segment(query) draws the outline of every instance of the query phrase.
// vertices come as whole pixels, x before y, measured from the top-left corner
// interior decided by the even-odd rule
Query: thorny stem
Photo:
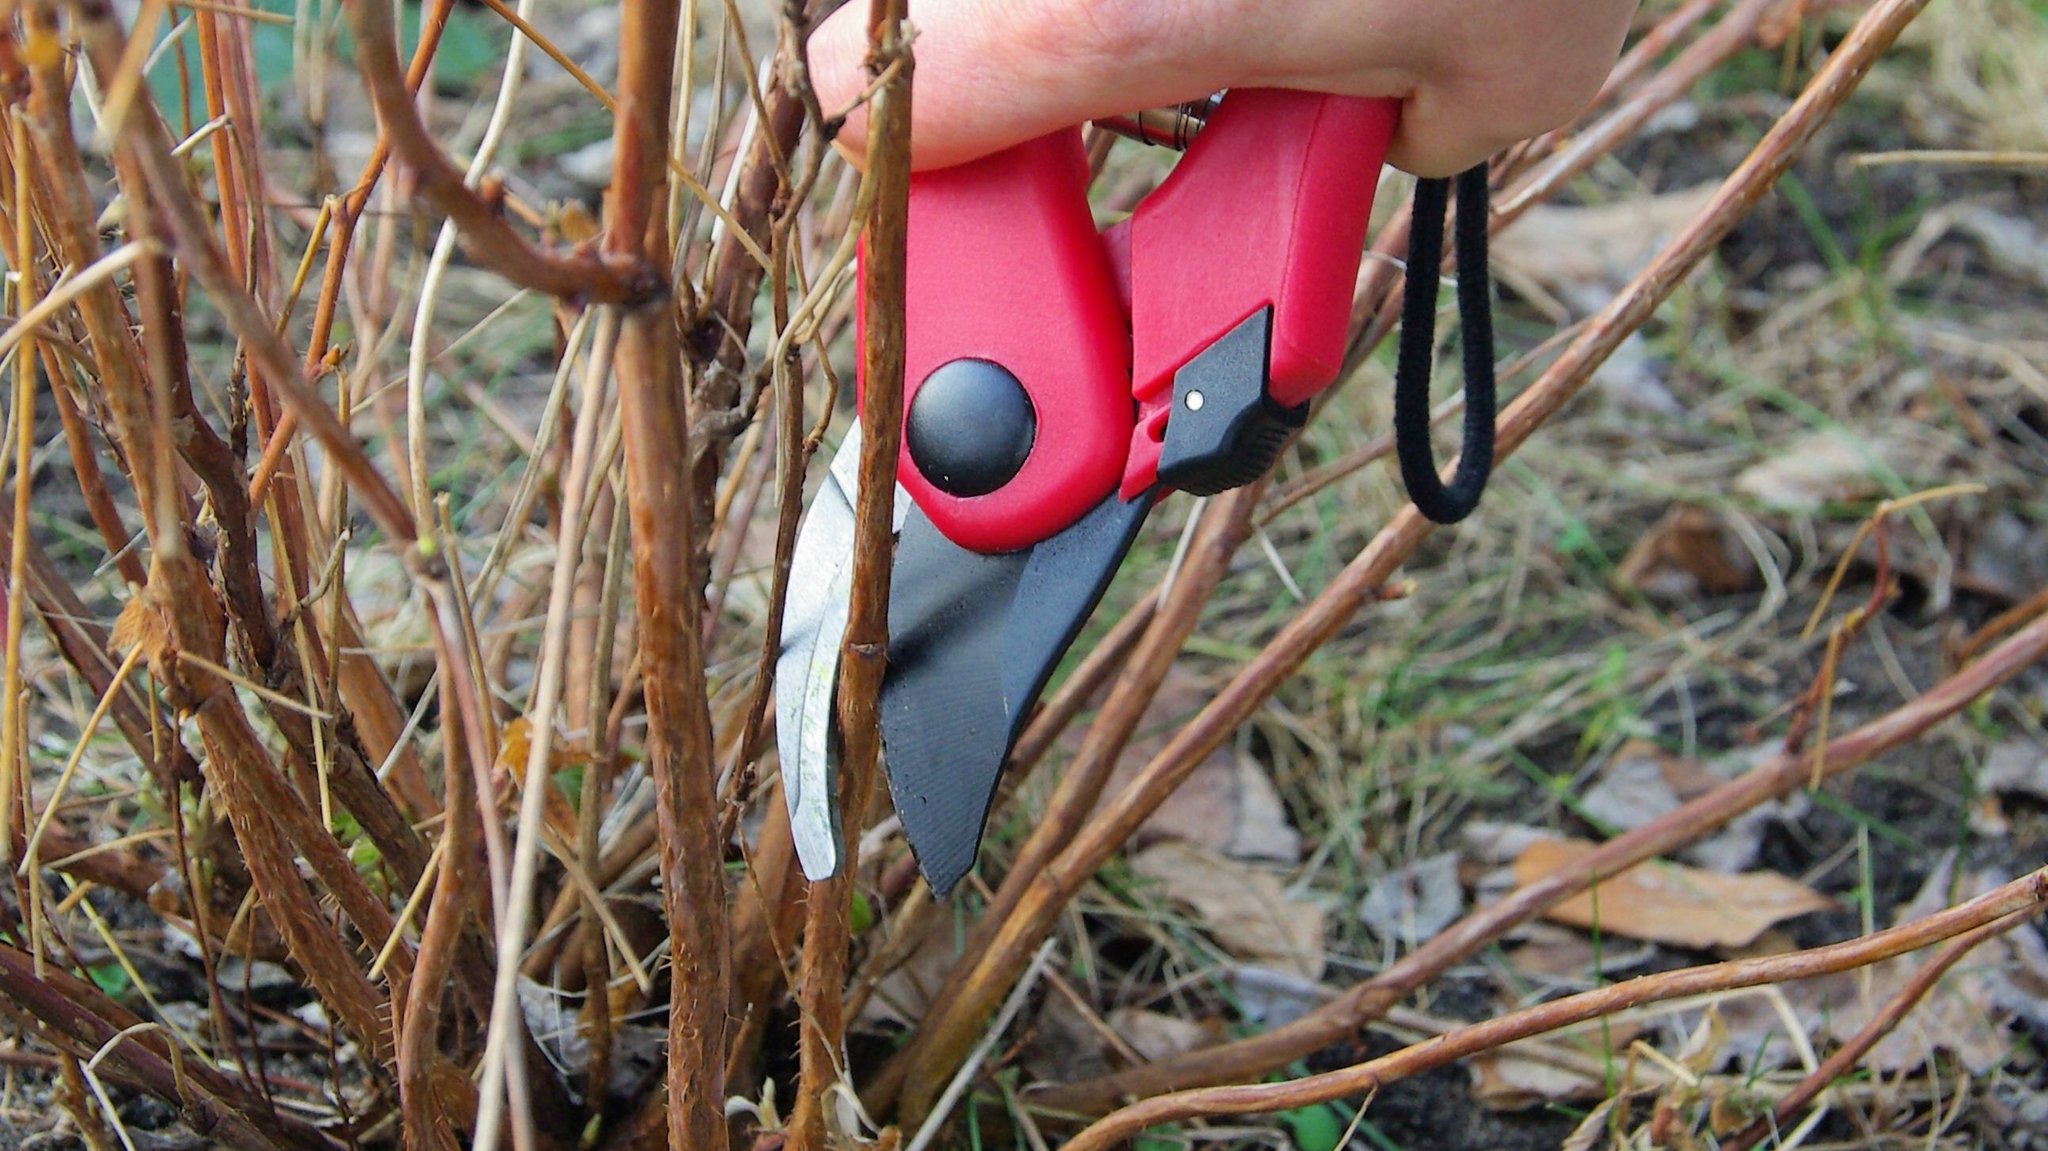
[[[717,831],[716,767],[701,635],[702,576],[697,565],[697,520],[687,512],[698,504],[689,463],[692,441],[675,317],[663,300],[625,313],[616,360],[647,722],[646,767],[655,784],[659,867],[671,955],[666,1124],[671,1151],[723,1151],[728,1139],[723,1112],[729,971],[728,903]],[[650,268],[667,269],[673,244],[666,221],[668,151],[676,44],[681,13],[677,0],[630,0],[623,9],[612,190],[603,244],[607,254]]]
[[[806,119],[806,101],[789,81],[790,59],[777,58],[763,102],[765,106],[736,179],[736,201],[731,214],[743,226],[729,231],[708,258],[704,305],[684,317],[691,375],[690,393],[700,426],[692,430],[693,499],[689,509],[699,543],[707,542],[714,519],[714,502],[727,448],[745,424],[734,417],[748,401],[742,386],[746,378],[747,342],[754,320],[754,303],[767,270],[754,253],[773,246],[766,237],[774,230],[788,226],[795,210],[786,157],[792,154]],[[805,4],[806,14],[819,7],[817,0]]]
[[[335,1145],[313,1124],[284,1115],[205,1061],[179,1053],[160,1029],[141,1026],[142,1022],[90,984],[58,969],[37,975],[31,955],[11,946],[0,945],[0,1012],[77,1059],[100,1058],[101,1073],[114,1083],[144,1090],[163,1099],[180,1101],[185,1121],[198,1135],[239,1151],[332,1151]]]
[[[124,147],[115,152],[117,175],[136,209],[127,224],[143,252],[135,267],[135,299],[143,314],[142,350],[138,351],[109,288],[108,299],[85,304],[83,310],[98,317],[97,358],[102,365],[137,363],[146,366],[152,422],[174,434],[155,436],[156,452],[167,453],[173,448],[204,487],[218,542],[219,599],[231,625],[237,655],[284,696],[310,688],[306,668],[317,665],[281,634],[263,587],[257,529],[236,451],[197,410],[186,368],[188,358],[174,272],[167,256],[156,246],[157,223],[136,148]],[[330,752],[322,740],[331,731],[284,707],[269,712],[300,764],[322,764],[330,755],[339,769],[334,785],[382,852],[404,878],[416,879],[427,850],[382,787],[375,782],[353,737],[338,739]],[[306,533],[296,514],[296,492],[274,492],[273,506],[289,513],[292,529],[273,529],[272,539],[281,550],[297,556]],[[98,250],[84,211],[73,207],[64,245],[74,261]],[[62,126],[51,123],[44,133],[65,160],[58,168],[70,171],[77,153]],[[180,485],[168,456],[155,464],[156,490],[173,491]],[[138,372],[110,367],[103,373],[108,387],[133,388]],[[303,565],[278,563],[280,586],[289,587],[290,570]],[[52,170],[53,184],[66,180],[60,171]],[[83,207],[82,191],[70,198]],[[280,360],[291,374],[289,357]]]
[[[870,74],[890,76],[872,103],[875,128],[869,159],[874,195],[865,227],[862,434],[850,605],[841,655],[838,713],[843,742],[839,770],[840,808],[850,827],[838,874],[809,888],[799,988],[801,1007],[800,1086],[789,1132],[794,1151],[823,1151],[858,1132],[827,1133],[831,1091],[848,1075],[844,1061],[844,998],[860,825],[875,787],[881,741],[879,700],[886,663],[893,544],[892,521],[902,417],[905,361],[905,297],[913,59],[904,26],[906,0],[871,0],[868,18]]]
[[[340,845],[288,786],[218,668],[226,657],[223,606],[185,538],[189,514],[171,461],[170,389],[146,390],[138,372],[110,370],[124,361],[126,331],[104,332],[111,315],[102,315],[97,343],[103,383],[137,492],[153,553],[149,586],[131,605],[114,640],[123,647],[143,646],[174,704],[196,720],[218,790],[266,908],[306,973],[339,1017],[382,1062],[390,1051],[383,997],[349,956],[345,942],[331,931],[297,868],[301,854],[365,937],[381,945],[393,926],[387,909],[375,899]],[[226,275],[210,234],[180,179],[172,177],[154,198],[131,192],[131,210],[146,214],[153,204],[171,215],[180,244],[204,249],[188,256],[232,323],[273,339],[272,351],[283,351],[244,294]],[[69,150],[68,79],[57,44],[56,6],[42,1],[30,9],[31,36],[50,38],[46,65],[37,69],[31,107],[47,143]],[[123,56],[120,34],[105,8],[80,4],[81,29],[102,76]],[[46,170],[56,184],[68,183],[66,243],[89,262],[98,247],[89,227],[81,227],[81,167],[60,164]],[[120,146],[172,167],[154,115],[129,115]],[[393,965],[393,984],[401,983],[411,964],[405,959]]]

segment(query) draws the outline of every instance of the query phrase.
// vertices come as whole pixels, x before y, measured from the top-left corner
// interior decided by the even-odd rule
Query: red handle
[[[939,368],[963,360],[1001,364],[1029,399],[1036,431],[1014,476],[982,495],[953,495],[921,470],[907,434],[898,478],[937,528],[955,543],[978,552],[1018,551],[1065,529],[1118,487],[1130,499],[1155,486],[1176,371],[1256,311],[1272,307],[1269,395],[1282,406],[1297,406],[1332,382],[1341,364],[1354,286],[1378,178],[1399,114],[1398,103],[1275,90],[1235,90],[1225,97],[1181,163],[1110,242],[1120,248],[1114,270],[1086,199],[1088,172],[1078,129],[1063,131],[971,163],[913,177],[908,230],[906,421],[917,420],[919,394]],[[978,412],[988,392],[969,389],[965,411]],[[956,403],[946,418],[960,428],[962,406]]]
[[[942,490],[918,468],[906,435],[898,478],[942,534],[963,547],[982,552],[1014,551],[1030,546],[1070,525],[1115,490],[1132,428],[1128,326],[1087,201],[1088,169],[1078,128],[1041,138],[972,163],[917,175],[911,183],[907,244],[906,420],[916,412],[919,393],[936,369],[960,359],[998,363],[1021,384],[1035,414],[1035,433],[1023,465],[1007,483],[988,494],[962,497]]]
[[[1292,408],[1333,383],[1343,356],[1355,283],[1380,172],[1399,118],[1399,103],[1280,90],[1236,90],[1226,95],[1174,173],[1136,209],[1129,234],[1133,341],[1133,393],[1141,409],[1122,487],[1128,497],[1152,486],[1171,402],[1174,372],[1261,307],[1273,306],[1269,392],[1275,403]]]

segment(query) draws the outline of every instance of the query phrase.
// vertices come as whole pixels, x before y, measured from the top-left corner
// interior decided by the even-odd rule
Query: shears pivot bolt
[[[941,491],[962,498],[986,495],[1004,487],[1024,467],[1035,441],[1038,420],[1031,399],[1017,377],[1000,365],[984,359],[960,358],[941,365],[923,381],[910,405],[905,428],[911,458],[924,478]]]

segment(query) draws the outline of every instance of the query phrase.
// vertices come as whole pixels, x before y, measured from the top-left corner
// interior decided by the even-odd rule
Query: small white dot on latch
[[[1184,401],[1185,407],[1191,412],[1200,412],[1205,402],[1205,396],[1199,391],[1191,391],[1186,394]]]

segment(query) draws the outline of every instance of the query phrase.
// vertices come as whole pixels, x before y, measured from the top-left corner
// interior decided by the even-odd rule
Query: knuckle
[[[1047,59],[1111,63],[1139,60],[1158,52],[1162,44],[1174,33],[1180,3],[1125,0],[1094,2],[1087,0],[1029,0],[1019,5],[1020,29],[1034,42],[1026,46]]]

